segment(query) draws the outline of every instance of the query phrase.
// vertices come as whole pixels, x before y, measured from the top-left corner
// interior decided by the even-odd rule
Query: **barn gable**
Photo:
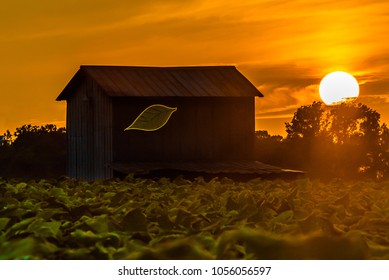
[[[68,176],[89,180],[112,178],[115,166],[135,165],[149,162],[172,166],[185,162],[218,162],[232,160],[246,160],[251,157],[255,126],[254,114],[254,96],[263,96],[234,66],[164,67],[98,66],[82,66],[57,98],[57,100],[67,100],[68,162]],[[135,131],[123,131],[147,106],[159,104],[178,108],[167,124],[161,129],[155,132]]]
[[[56,100],[67,100],[70,95],[74,93],[74,89],[88,77],[95,81],[108,96],[113,97],[202,97],[246,97],[263,96],[254,85],[253,85],[233,66],[211,66],[179,67],[143,67],[121,66],[81,66],[79,70],[60,94]]]

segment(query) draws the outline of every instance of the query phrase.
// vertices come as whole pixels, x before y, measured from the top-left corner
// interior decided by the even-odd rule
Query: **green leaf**
[[[27,186],[27,184],[23,182],[20,183],[15,186],[15,193],[19,193],[23,192],[23,191]]]
[[[84,230],[76,229],[76,230],[70,233],[70,235],[74,241],[75,242],[80,245],[87,245],[89,246],[93,244],[99,240],[98,236],[96,234],[89,230],[85,231]]]
[[[158,104],[150,106],[143,111],[135,120],[130,126],[124,130],[134,130],[153,131],[157,130],[164,126],[168,121],[173,112],[177,111],[177,108],[173,108]]]
[[[10,242],[5,242],[1,244],[0,245],[0,260],[22,259],[29,259],[29,257],[28,256],[33,254],[35,250],[37,243],[35,239],[31,237],[27,237],[27,238],[17,240]]]
[[[69,249],[65,251],[64,252],[63,259],[78,260],[84,260],[93,259],[93,255],[91,253],[91,248],[76,248],[74,249]]]
[[[10,218],[0,218],[0,231],[1,231],[6,228],[7,225],[10,220]]]
[[[86,224],[92,229],[94,233],[101,233],[108,232],[109,230],[109,221],[107,215],[100,215],[102,216],[97,216],[93,218],[86,220]]]
[[[61,222],[58,221],[46,222],[42,219],[37,219],[31,223],[28,228],[28,231],[33,233],[37,236],[42,237],[50,237],[59,238],[61,235],[60,226],[61,228]]]
[[[44,210],[42,210],[37,213],[37,217],[39,218],[43,218],[44,220],[48,220],[54,216],[56,215],[63,214],[67,214],[68,212],[58,208],[47,208]]]
[[[272,222],[279,223],[287,223],[291,221],[293,217],[293,212],[292,210],[288,210],[281,213],[276,217],[272,220]]]
[[[27,228],[30,224],[36,220],[35,216],[31,218],[28,218],[20,221],[20,222],[14,224],[7,230],[6,235],[6,236],[10,236],[13,237],[13,236],[25,233]]]
[[[132,232],[141,231],[146,231],[147,229],[147,225],[148,223],[146,218],[141,209],[137,208],[128,212],[123,218],[122,223],[121,221],[121,226],[124,230]]]

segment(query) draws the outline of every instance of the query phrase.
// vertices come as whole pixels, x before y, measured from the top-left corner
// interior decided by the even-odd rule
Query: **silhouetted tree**
[[[270,135],[267,130],[258,130],[260,131],[256,131],[255,134],[256,138],[260,140],[270,140],[276,142],[281,142],[283,138],[281,135]]]
[[[322,118],[324,111],[323,107],[321,102],[313,102],[313,104],[307,106],[303,106],[297,109],[297,110],[294,114],[292,121],[289,123],[285,123],[286,126],[287,138],[291,139],[304,138],[304,139],[311,138],[319,136],[322,129]]]
[[[265,130],[255,131],[256,141],[255,150],[256,158],[261,161],[271,164],[279,165],[283,165],[284,161],[277,155],[283,148],[282,140],[283,142],[283,137],[279,135],[271,135]]]
[[[330,125],[327,129],[328,133],[338,149],[338,165],[342,164],[346,170],[357,170],[361,173],[367,174],[370,176],[375,176],[383,172],[381,161],[383,160],[382,156],[381,141],[380,136],[383,128],[380,124],[380,114],[374,110],[363,104],[345,103],[332,108],[330,112]]]
[[[51,177],[56,177],[65,174],[66,164],[66,133],[65,128],[57,128],[55,125],[49,124],[44,126],[23,125],[17,128],[13,135],[8,131],[4,136],[7,140],[7,144],[2,147],[0,154],[0,174],[4,177],[42,178]]]
[[[322,102],[313,102],[311,105],[303,106],[297,109],[290,123],[285,123],[287,136],[284,142],[285,147],[283,151],[283,158],[290,168],[301,169],[308,171],[313,174],[315,170],[321,169],[316,165],[324,163],[322,161],[318,162],[316,158],[320,153],[321,151],[317,149],[319,137],[324,137],[323,130],[323,123],[325,112]]]
[[[326,109],[321,102],[315,102],[311,105],[302,107],[297,110],[291,122],[286,124],[287,139],[284,143],[288,148],[287,156],[294,167],[309,170],[313,175],[332,177],[336,176],[345,177],[354,177],[361,174],[373,177],[388,175],[388,129],[386,124],[380,125],[380,114],[363,104],[349,103],[340,104]]]
[[[385,123],[381,126],[380,135],[380,141],[379,139],[380,147],[380,151],[382,151],[383,152],[379,155],[380,161],[379,160],[380,170],[382,170],[381,174],[376,174],[380,177],[385,177],[385,178],[389,177],[389,129]]]
[[[8,129],[2,136],[2,141],[1,146],[9,146],[12,142],[12,137],[13,139],[12,135]]]

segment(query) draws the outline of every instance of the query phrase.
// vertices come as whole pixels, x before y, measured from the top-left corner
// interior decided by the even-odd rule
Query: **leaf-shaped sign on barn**
[[[153,131],[157,130],[164,126],[168,121],[173,113],[178,109],[159,104],[155,104],[150,106],[143,111],[134,121],[131,125],[124,129],[126,130],[134,130]]]

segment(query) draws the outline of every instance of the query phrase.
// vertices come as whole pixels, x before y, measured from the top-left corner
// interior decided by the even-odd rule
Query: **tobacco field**
[[[361,182],[347,183],[337,179],[329,183],[307,179],[291,181],[255,179],[247,182],[236,182],[227,178],[215,178],[207,182],[200,177],[194,180],[161,178],[156,180],[135,178],[130,176],[123,180],[87,182],[68,179],[32,181],[25,182],[0,179],[0,259],[203,259],[389,259],[389,182]]]

